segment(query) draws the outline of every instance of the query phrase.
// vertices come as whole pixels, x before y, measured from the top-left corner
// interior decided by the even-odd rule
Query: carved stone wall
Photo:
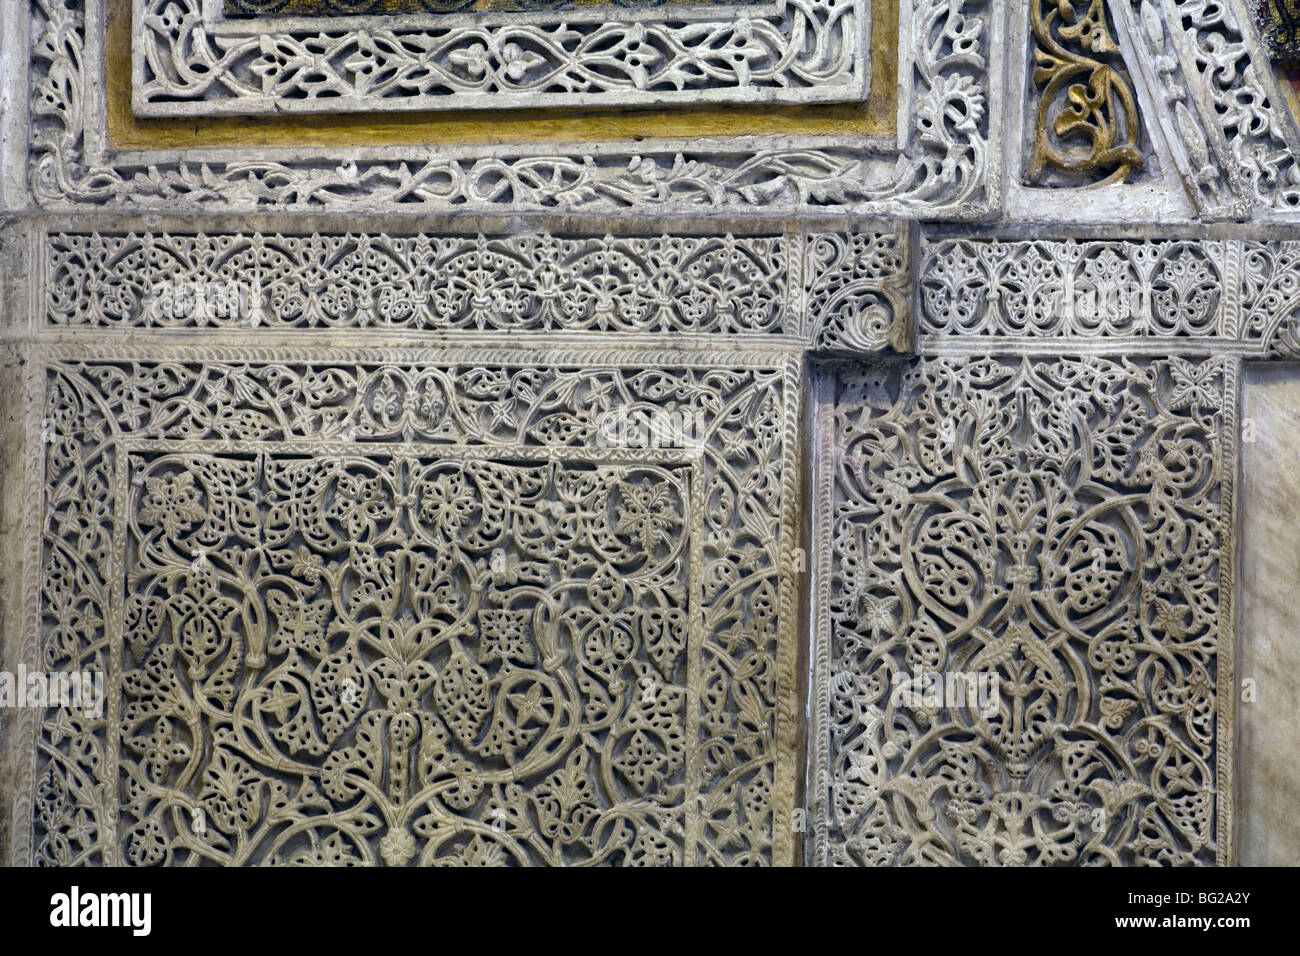
[[[8,247],[36,275],[14,347],[24,381],[26,466],[10,473],[24,489],[23,629],[12,657],[30,672],[101,672],[107,680],[101,712],[60,706],[17,711],[13,860],[46,864],[697,864],[794,863],[798,849],[799,619],[800,413],[806,348],[908,350],[911,243],[905,229],[741,235],[513,235],[28,230]]]
[[[1297,818],[1293,789],[1269,784],[1258,767],[1286,752],[1285,709],[1246,711],[1245,680],[1290,693],[1276,636],[1245,643],[1234,597],[1244,589],[1264,626],[1289,582],[1271,544],[1244,550],[1241,530],[1270,523],[1234,490],[1257,487],[1249,365],[1268,362],[1284,378],[1300,354],[1300,94],[1291,72],[1290,0],[772,0],[680,3],[2,0],[0,100],[0,857],[18,864],[1219,865],[1263,860],[1267,822]],[[101,681],[91,706],[53,693],[76,677]],[[1243,567],[1275,569],[1243,589]]]

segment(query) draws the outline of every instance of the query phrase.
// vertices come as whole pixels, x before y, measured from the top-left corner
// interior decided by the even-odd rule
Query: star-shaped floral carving
[[[188,472],[180,472],[170,477],[155,476],[145,479],[146,493],[138,515],[145,523],[161,525],[168,537],[174,537],[205,517],[206,511],[200,502],[199,492],[195,489],[193,475]]]
[[[1173,387],[1168,397],[1168,407],[1175,411],[1186,409],[1197,411],[1201,408],[1213,409],[1218,408],[1221,398],[1217,382],[1220,371],[1218,364],[1213,362],[1195,363],[1171,356],[1169,367]]]
[[[535,720],[542,725],[548,721],[549,713],[542,698],[542,685],[534,683],[529,687],[528,691],[522,694],[511,694],[508,699],[515,709],[517,722],[521,727],[530,721]]]

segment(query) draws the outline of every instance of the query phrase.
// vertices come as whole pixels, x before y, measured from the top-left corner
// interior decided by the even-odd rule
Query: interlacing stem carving
[[[1039,93],[1035,130],[1035,146],[1029,173],[1031,181],[1044,182],[1050,169],[1073,175],[1102,176],[1094,185],[1124,182],[1145,165],[1139,145],[1140,123],[1131,83],[1124,71],[1105,62],[1119,52],[1107,22],[1103,0],[1091,0],[1085,13],[1080,14],[1071,0],[1038,0],[1030,6],[1035,50],[1034,84]]]
[[[782,863],[794,783],[777,764],[776,744],[788,718],[790,598],[782,579],[793,484],[785,479],[794,424],[790,368],[599,368],[591,351],[567,367],[478,364],[428,367],[398,363],[54,363],[45,385],[45,492],[39,651],[45,667],[105,674],[104,713],[52,705],[40,713],[30,817],[33,862],[45,864],[220,865],[660,865]]]
[[[1222,751],[1230,745],[1232,492],[1237,374],[1231,360],[944,358],[837,365],[823,401],[819,547],[827,557],[815,678],[820,682],[818,863],[837,865],[1209,865],[1229,859],[1231,782]]]

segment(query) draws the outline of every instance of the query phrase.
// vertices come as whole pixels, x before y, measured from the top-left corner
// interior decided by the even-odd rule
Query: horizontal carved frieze
[[[133,52],[133,107],[140,116],[353,112],[653,105],[686,106],[699,103],[761,101],[796,103],[865,101],[870,87],[869,0],[808,0],[756,6],[737,17],[703,3],[665,16],[660,12],[537,10],[523,16],[500,12],[394,18],[373,13],[361,23],[278,16],[249,21],[214,18],[202,0],[136,0]]]
[[[922,242],[919,331],[927,343],[978,350],[1024,348],[1138,349],[1230,352],[1263,357],[1300,356],[1295,319],[1300,315],[1300,243],[1292,241],[1222,240],[1047,240],[1015,241],[945,239]]]
[[[906,230],[835,234],[568,237],[539,233],[503,237],[363,234],[140,234],[52,233],[40,238],[44,295],[40,327],[117,329],[182,328],[283,329],[295,328],[760,334],[792,338],[820,349],[851,352],[910,349],[910,257]]]

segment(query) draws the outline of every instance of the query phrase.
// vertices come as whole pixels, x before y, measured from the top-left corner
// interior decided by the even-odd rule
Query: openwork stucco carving
[[[563,237],[540,233],[509,237],[360,234],[263,235],[254,233],[205,235],[54,233],[40,239],[45,295],[41,326],[103,328],[332,328],[762,334],[792,339],[824,350],[907,351],[914,335],[908,303],[911,256],[907,229],[839,234],[817,232],[771,236],[650,236]]]
[[[1294,157],[1300,154],[1300,132],[1288,111],[1245,0],[1130,0],[1111,6],[1123,11],[1122,20],[1136,52],[1135,62],[1145,69],[1168,109],[1164,122],[1187,190],[1198,210],[1210,218],[1246,217],[1251,206],[1282,213],[1300,207],[1300,171]]]
[[[392,15],[408,13],[422,13],[440,15],[465,11],[484,12],[521,12],[552,9],[563,4],[563,0],[362,0],[358,3],[353,0],[221,0],[222,14],[227,17],[254,17],[271,14],[285,16],[301,14],[317,18],[354,17],[358,15]],[[643,0],[598,0],[585,5],[637,9],[644,6]],[[760,4],[766,0],[731,0],[731,6],[746,6]],[[678,0],[678,6],[704,2],[709,0]]]
[[[803,263],[804,295],[807,302],[809,341],[817,351],[869,353],[890,349],[899,353],[912,352],[914,331],[911,315],[911,258],[905,233],[888,234],[859,232],[844,234],[824,234],[809,236]]]
[[[289,350],[209,348],[206,363],[118,355],[89,358],[85,344],[49,346],[41,423],[47,509],[42,519],[38,656],[45,667],[101,667],[110,684],[103,718],[51,709],[34,729],[29,825],[15,847],[18,859],[49,863],[610,863],[633,864],[764,863],[789,859],[794,768],[773,743],[792,732],[793,605],[795,361],[776,352],[750,355],[748,368],[720,356],[631,353],[606,366],[594,352],[575,352],[559,364],[489,363],[451,349],[440,366],[384,350],[340,350],[307,362]],[[607,416],[671,408],[697,427],[676,447],[602,442]]]
[[[1300,244],[1285,229],[1300,213],[1300,134],[1247,0],[901,0],[896,38],[871,29],[869,0],[775,0],[732,6],[451,11],[417,0],[402,17],[287,17],[259,0],[231,20],[219,0],[138,0],[133,51],[105,48],[128,31],[106,0],[21,0],[1,38],[0,221],[1,387],[24,404],[21,449],[0,460],[0,483],[24,530],[0,536],[0,670],[102,671],[109,680],[102,714],[27,706],[1,716],[0,764],[16,766],[0,846],[14,863],[602,864],[1232,863],[1234,513],[1239,362],[1300,358]],[[721,104],[783,104],[769,127],[808,133],[708,136]],[[632,105],[704,134],[657,133],[632,111],[607,135],[577,109]],[[446,110],[430,139],[462,144],[430,146],[412,109]],[[253,126],[278,145],[209,146]],[[866,85],[897,54],[897,87]],[[139,119],[123,114],[129,60]],[[499,135],[479,107],[512,109]]]
[[[818,452],[818,551],[826,556],[817,599],[813,862],[846,865],[949,864],[1214,864],[1230,857],[1232,629],[1232,483],[1235,458],[1236,360],[936,359],[852,364],[830,371],[821,398],[822,444]]]
[[[1227,165],[1227,142],[1221,130],[1200,107],[1200,100],[1184,77],[1179,57],[1181,33],[1166,26],[1161,0],[1135,0],[1112,5],[1118,27],[1127,34],[1133,52],[1129,65],[1134,75],[1144,77],[1152,99],[1158,104],[1156,118],[1164,126],[1172,160],[1194,209],[1204,218],[1214,220],[1241,218],[1247,215],[1250,204],[1240,170]]]
[[[137,31],[133,51],[134,104],[140,115],[203,115],[249,113],[665,104],[745,101],[757,96],[775,102],[864,101],[870,83],[869,0],[794,0],[756,8],[748,16],[724,16],[704,5],[674,11],[670,20],[657,10],[630,19],[625,11],[597,10],[422,17],[415,23],[372,15],[359,27],[309,17],[260,19],[252,23],[210,18],[202,0],[136,0]]]
[[[920,333],[932,345],[986,352],[991,348],[1062,349],[1122,351],[1136,346],[1151,351],[1195,351],[1283,357],[1300,355],[1295,319],[1300,315],[1300,244],[1290,241],[1265,242],[1239,239],[1124,241],[1120,240],[1014,241],[947,239],[922,242]]]
[[[794,237],[613,237],[565,238],[542,234],[508,237],[345,235],[143,235],[113,236],[62,234],[49,237],[47,249],[51,296],[46,321],[53,325],[161,327],[239,326],[523,330],[530,329],[755,332],[797,332],[798,319],[789,314],[786,283]],[[236,283],[243,296],[237,308],[214,309],[203,292]],[[197,289],[190,304],[177,294],[185,282]]]
[[[911,0],[910,31],[900,41],[900,84],[905,122],[896,151],[881,143],[850,137],[783,138],[772,141],[646,141],[631,149],[625,143],[548,147],[381,148],[295,156],[228,153],[191,149],[118,156],[104,148],[103,118],[90,108],[95,70],[102,64],[102,36],[86,32],[86,10],[101,18],[101,0],[31,0],[31,190],[37,202],[51,209],[88,206],[142,209],[293,209],[386,211],[700,209],[765,209],[845,208],[872,214],[895,214],[911,208],[952,219],[985,216],[999,191],[994,159],[987,144],[998,121],[992,105],[1000,89],[1001,0]]]

